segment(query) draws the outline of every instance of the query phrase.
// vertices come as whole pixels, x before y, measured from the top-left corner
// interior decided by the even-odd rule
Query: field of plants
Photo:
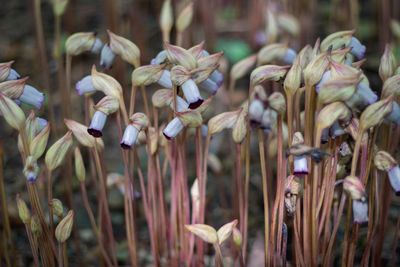
[[[2,2],[0,15],[0,266],[200,266],[400,266],[400,149],[400,2],[396,0],[367,1],[337,0],[103,0],[74,0],[18,1]]]

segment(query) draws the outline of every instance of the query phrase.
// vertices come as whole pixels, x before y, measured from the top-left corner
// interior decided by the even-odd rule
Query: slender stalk
[[[398,210],[398,216],[395,231],[393,240],[392,251],[392,266],[394,267],[396,264],[396,257],[397,253],[396,252],[398,236],[400,225],[400,213]]]
[[[222,253],[220,247],[218,243],[212,245],[214,246],[216,252],[215,261],[215,266],[219,266],[224,267],[223,258]]]
[[[59,242],[58,244],[58,248],[59,258],[60,259],[59,264],[58,266],[61,267],[65,266],[64,265],[64,253],[63,244],[64,244],[63,242]]]
[[[108,236],[110,244],[109,243],[111,250],[111,254],[114,264],[117,265],[117,261],[115,245],[111,221],[107,199],[106,192],[105,181],[103,175],[101,164],[98,151],[96,148],[92,148],[92,154],[93,152],[95,158],[95,162],[100,182],[100,186],[101,200],[103,203],[105,220],[107,225],[106,226],[108,230]]]
[[[54,230],[54,225],[53,210],[51,206],[52,198],[53,200],[52,189],[52,172],[51,170],[47,170],[48,184],[48,203],[49,213],[50,231],[51,235],[54,240],[55,235]]]
[[[39,267],[40,265],[38,256],[37,251],[37,247],[35,243],[33,235],[29,224],[25,224],[26,231],[28,236],[29,243],[32,251],[32,253],[34,260],[35,267]]]
[[[36,31],[36,37],[38,44],[40,58],[41,70],[43,75],[45,91],[47,92],[49,101],[49,107],[48,107],[51,125],[53,126],[53,130],[55,129],[56,125],[55,117],[53,107],[54,109],[53,100],[53,96],[51,91],[51,87],[48,63],[46,52],[46,47],[44,33],[43,29],[42,16],[40,7],[41,3],[41,0],[33,0],[34,6],[35,27]]]
[[[269,261],[269,214],[268,193],[267,181],[266,164],[265,160],[264,141],[264,133],[262,129],[258,129],[259,135],[259,145],[260,161],[262,177],[263,192],[264,212],[264,225],[265,237],[264,241],[265,245],[265,266],[267,266]]]
[[[102,242],[102,238],[98,229],[96,225],[96,222],[94,217],[93,212],[90,206],[87,195],[85,184],[84,182],[80,182],[80,187],[85,208],[88,214],[92,228],[101,250],[102,255],[108,266],[113,266],[109,257],[104,247]]]

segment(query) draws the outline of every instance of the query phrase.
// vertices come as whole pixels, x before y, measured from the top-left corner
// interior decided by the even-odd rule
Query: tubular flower
[[[217,91],[220,86],[210,78],[208,78],[199,84],[199,88],[212,95],[216,94]]]
[[[87,130],[89,134],[97,138],[102,136],[103,135],[102,132],[103,129],[107,118],[107,114],[106,114],[101,111],[96,111],[93,116],[91,121],[90,125]]]
[[[172,84],[170,71],[166,70],[164,70],[160,78],[157,82],[160,85],[165,88],[172,89]]]
[[[294,170],[294,175],[301,177],[308,174],[308,164],[306,156],[302,156],[300,157],[295,157],[294,160],[294,167],[293,172]]]
[[[20,78],[21,77],[14,69],[10,68],[10,70],[9,74],[6,79],[6,81],[9,80],[16,80]]]
[[[389,180],[393,189],[398,197],[400,194],[400,169],[398,165],[397,165],[392,168],[392,169],[388,171],[388,174]]]
[[[397,124],[400,124],[400,108],[397,102],[393,101],[393,107],[391,113],[388,114],[386,118],[388,120]]]
[[[164,136],[169,140],[170,140],[175,137],[183,130],[184,126],[178,117],[175,117],[174,119],[170,121],[164,129],[163,132]]]
[[[286,52],[282,59],[281,59],[284,63],[289,64],[293,64],[294,61],[297,55],[297,54],[293,49],[289,48],[287,48]]]
[[[82,79],[76,83],[76,88],[78,95],[82,95],[86,93],[89,93],[94,92],[97,90],[94,86],[92,82],[92,78],[91,75],[87,75],[89,76],[86,76]]]
[[[200,106],[203,102],[204,101],[200,94],[197,86],[195,82],[191,79],[190,79],[183,83],[181,87],[184,95],[189,104],[189,108],[191,109],[195,109]]]
[[[124,132],[123,137],[120,144],[123,149],[130,149],[137,139],[138,138],[139,130],[134,127],[133,125],[129,124],[126,128]]]
[[[95,54],[99,54],[101,50],[103,45],[100,39],[98,38],[96,38],[92,48],[91,47],[91,52]]]
[[[353,222],[358,224],[362,224],[363,223],[368,222],[369,218],[368,217],[368,203],[364,201],[358,200],[354,200],[352,201],[353,211]]]
[[[115,58],[115,54],[112,51],[108,44],[105,44],[102,49],[101,52],[100,62],[100,66],[104,68],[105,69],[110,69],[110,68],[113,63]]]
[[[253,123],[257,124],[261,123],[263,116],[264,111],[264,107],[263,102],[258,99],[256,99],[252,101],[249,108],[249,113],[250,121]]]
[[[356,56],[359,60],[363,58],[365,54],[366,50],[366,47],[360,43],[360,42],[357,38],[353,37],[351,37],[351,40],[349,45],[347,46],[352,48],[350,52],[352,55]]]
[[[35,88],[29,85],[25,85],[23,92],[19,98],[20,101],[25,103],[31,105],[35,106],[37,109],[41,109],[42,104],[44,100],[44,94],[39,91]]]

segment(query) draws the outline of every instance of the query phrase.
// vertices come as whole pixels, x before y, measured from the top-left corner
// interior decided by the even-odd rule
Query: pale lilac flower
[[[96,38],[95,41],[91,50],[91,52],[95,54],[99,54],[101,50],[103,45],[100,39],[98,38]]]
[[[110,69],[110,68],[113,63],[115,58],[115,54],[112,51],[108,44],[105,44],[102,49],[101,51],[100,62],[100,66],[104,68],[105,69]]]
[[[353,55],[356,56],[359,60],[363,58],[365,54],[366,50],[366,47],[360,43],[360,42],[357,38],[353,37],[351,39],[350,45],[349,43],[348,47],[352,47],[351,51],[349,52]]]
[[[209,78],[216,83],[218,88],[221,87],[222,84],[224,79],[223,74],[218,71],[219,70],[214,70],[211,74]]]
[[[335,121],[331,127],[329,129],[329,134],[332,139],[334,139],[339,136],[344,135],[346,133],[343,128],[342,128],[338,122],[339,121]]]
[[[201,129],[201,134],[204,138],[205,137],[208,135],[208,126],[206,124],[202,124]]]
[[[20,78],[21,77],[15,70],[11,68],[9,74],[6,79],[6,81],[11,80],[16,80]]]
[[[262,102],[258,99],[254,99],[251,103],[249,107],[249,117],[251,122],[260,123],[261,123],[263,116],[264,110],[264,106]]]
[[[177,97],[176,101],[177,103],[177,109],[175,109],[179,112],[182,112],[183,110],[188,109],[189,105],[184,99],[178,96]],[[174,110],[174,101],[171,101],[170,106],[171,109]]]
[[[40,132],[47,126],[48,122],[47,120],[39,117],[36,118],[36,119],[38,123],[39,128],[39,132]]]
[[[306,156],[301,156],[299,157],[294,157],[294,167],[293,172],[294,170],[294,175],[298,176],[300,177],[308,174],[308,164]]]
[[[14,103],[15,103],[19,106],[21,106],[22,101],[21,103],[21,101],[17,99],[13,99]]]
[[[393,167],[388,173],[389,180],[393,189],[398,197],[400,194],[400,169],[398,165],[397,165]]]
[[[170,73],[170,71],[166,70],[164,70],[160,78],[157,82],[160,85],[165,88],[172,89],[172,83]]]
[[[189,108],[192,109],[194,109],[200,106],[203,102],[204,101],[200,94],[197,86],[195,82],[191,79],[190,79],[183,83],[181,87],[184,95],[189,104]]]
[[[369,218],[368,217],[368,204],[366,201],[358,200],[352,200],[353,212],[353,222],[357,224],[361,224],[367,222],[368,222]]]
[[[183,130],[184,126],[177,116],[174,119],[169,122],[163,131],[164,136],[169,140],[170,140],[175,137]]]
[[[397,124],[400,124],[400,108],[396,101],[393,101],[393,107],[391,113],[389,113],[386,117],[386,119]]]
[[[19,98],[20,101],[30,105],[34,106],[38,109],[41,109],[42,104],[45,98],[43,93],[42,93],[35,88],[29,85],[25,85],[23,92]]]
[[[328,71],[325,71],[321,78],[321,79],[315,86],[316,93],[318,93],[320,88],[321,88],[321,87],[326,81],[330,79],[331,75],[331,71],[330,70],[326,70]]]
[[[219,87],[211,78],[208,78],[199,84],[199,88],[210,94],[214,95],[217,91]]]
[[[293,49],[289,48],[288,48],[285,55],[284,56],[281,60],[285,63],[288,64],[292,65],[297,55],[297,54]]]
[[[102,131],[104,127],[107,117],[107,116],[108,115],[101,111],[96,111],[93,116],[91,121],[90,125],[87,130],[89,134],[97,138],[102,136]]]
[[[261,128],[268,130],[271,130],[276,121],[277,117],[277,112],[269,108],[264,111],[261,122]]]
[[[167,51],[165,50],[160,51],[158,54],[157,54],[155,58],[152,59],[150,64],[153,65],[159,65],[165,61],[167,57]]]
[[[376,102],[378,99],[377,95],[373,92],[369,86],[363,82],[362,82],[358,84],[356,91],[350,99],[345,102],[350,108],[363,110],[365,107]]]
[[[321,143],[324,144],[328,142],[329,134],[329,129],[327,128],[323,130],[322,133],[321,139]]]
[[[120,143],[121,147],[124,149],[130,149],[131,147],[136,141],[138,137],[139,132],[133,125],[129,124],[126,128],[124,132],[123,137]]]
[[[89,76],[86,76],[82,79],[76,83],[76,88],[78,95],[82,95],[86,93],[89,93],[94,92],[97,90],[94,86],[92,82],[91,75],[87,75]]]

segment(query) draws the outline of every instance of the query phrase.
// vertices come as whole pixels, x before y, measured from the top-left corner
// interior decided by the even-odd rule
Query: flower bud
[[[67,127],[74,135],[78,142],[84,146],[89,147],[94,147],[95,143],[96,142],[94,137],[90,135],[87,131],[87,126],[70,119],[64,119],[64,122]]]
[[[239,230],[235,227],[234,227],[232,232],[233,240],[233,241],[236,246],[236,247],[240,249],[242,246],[242,236]]]
[[[113,33],[109,30],[107,30],[110,40],[110,47],[113,53],[118,55],[125,61],[130,64],[134,65],[135,67],[139,67],[140,65],[140,51],[139,49],[134,43],[127,39],[117,35]]]
[[[323,130],[328,128],[332,126],[334,122],[338,120],[347,123],[351,118],[352,114],[350,110],[344,103],[340,102],[333,102],[323,108],[319,113],[317,119],[317,129]]]
[[[171,31],[173,24],[173,12],[171,2],[170,0],[165,0],[162,6],[160,17],[160,26],[161,30],[169,33]]]
[[[358,177],[354,176],[347,176],[343,181],[343,189],[351,196],[352,200],[358,200],[365,201],[366,194],[364,188],[364,187],[361,181]]]
[[[66,50],[67,55],[74,56],[76,56],[84,52],[89,51],[90,51],[95,43],[96,38],[94,33],[92,32],[80,32],[72,35],[68,37],[65,44]]]
[[[281,80],[286,74],[290,67],[290,66],[265,65],[264,65],[257,68],[251,73],[251,75],[250,79],[253,86],[260,84],[268,80],[277,81]]]
[[[18,193],[16,199],[19,216],[21,220],[24,224],[28,224],[30,222],[31,218],[30,212],[28,207],[27,206],[25,202],[21,197]]]
[[[90,75],[88,75],[86,76],[76,83],[76,88],[78,95],[83,95],[83,94],[95,92],[97,90],[94,86],[92,82],[92,76]]]
[[[269,8],[267,9],[266,20],[266,33],[269,42],[273,43],[277,40],[278,34],[279,28],[278,30],[277,20],[275,15],[271,8]]]
[[[374,163],[377,168],[377,169],[388,172],[394,167],[398,164],[397,163],[393,157],[388,153],[384,151],[380,151],[375,155],[374,159]]]
[[[45,159],[46,166],[49,171],[51,171],[55,169],[59,166],[60,166],[64,159],[69,149],[72,145],[73,141],[72,140],[72,131],[68,131],[65,135],[53,144],[48,150],[46,154]]]
[[[178,66],[175,66],[171,69],[170,74],[172,83],[178,86],[182,86],[183,83],[192,78],[192,73],[187,70],[187,69],[180,65],[176,65]]]
[[[290,217],[294,216],[296,210],[297,198],[300,193],[301,189],[301,183],[295,175],[289,175],[285,181],[285,196],[284,201],[287,212]]]
[[[57,16],[62,16],[64,14],[66,7],[68,3],[68,0],[52,0],[51,3],[52,3],[53,11],[54,15]]]
[[[79,147],[75,147],[74,153],[75,161],[75,172],[79,182],[85,182],[86,172],[83,159],[80,151]]]
[[[194,218],[198,218],[199,217],[200,207],[200,196],[199,187],[198,178],[196,178],[192,186],[190,191],[193,208],[193,214]]]
[[[182,84],[181,88],[186,100],[188,101],[190,110],[191,109],[195,109],[200,106],[203,102],[204,101],[200,94],[197,86],[195,82],[191,79],[190,79],[188,80]]]
[[[286,76],[284,83],[284,89],[286,94],[289,95],[294,95],[300,86],[301,82],[302,66],[301,68],[300,61],[300,56],[301,55],[297,56]]]
[[[119,100],[112,96],[106,96],[102,98],[94,107],[95,110],[103,112],[105,114],[109,115],[119,110]]]
[[[212,227],[204,224],[193,224],[191,225],[185,225],[185,228],[189,231],[196,235],[196,236],[200,238],[204,241],[208,243],[215,244],[218,242],[218,238],[216,230]]]
[[[384,82],[382,90],[382,99],[389,97],[392,95],[400,95],[400,74],[397,74],[389,78]]]
[[[153,106],[157,108],[161,108],[167,106],[171,103],[173,103],[172,99],[173,93],[173,91],[169,89],[159,89],[153,94],[152,98],[152,102]]]
[[[237,80],[243,77],[247,74],[249,73],[249,72],[256,62],[257,58],[257,55],[253,55],[241,60],[232,66],[230,73],[230,79],[233,80]]]
[[[115,59],[115,55],[109,44],[105,44],[101,50],[100,59],[100,66],[104,69],[110,69]]]
[[[353,222],[357,224],[361,224],[369,221],[368,212],[368,203],[364,201],[354,200],[352,201],[353,211]]]
[[[162,77],[162,75],[166,75],[165,72],[168,72],[169,84],[171,84],[170,86],[163,86],[170,89],[172,88],[169,71],[163,70],[163,66],[157,65],[145,65],[147,66],[142,66],[135,69],[132,73],[131,77],[132,85],[135,86],[142,86],[142,85],[146,86],[159,81]],[[166,78],[163,79],[167,80]]]
[[[238,221],[237,219],[234,220],[224,225],[219,228],[217,232],[218,241],[219,245],[222,245],[226,239],[227,240],[229,238],[232,232],[234,227],[237,225]]]
[[[0,63],[0,82],[8,80],[15,80],[20,78],[20,76],[15,70],[11,68],[11,66],[14,62],[15,61],[10,61],[8,62]]]
[[[1,93],[0,94],[0,114],[3,115],[8,124],[12,127],[17,130],[21,130],[24,128],[25,122],[25,115],[18,105],[12,101],[12,100]]]
[[[394,75],[397,65],[395,56],[394,56],[392,47],[388,44],[385,46],[385,50],[384,53],[381,58],[380,62],[379,71],[379,75],[383,82],[384,82],[389,78]]]
[[[174,64],[183,66],[184,67],[188,70],[190,71],[196,68],[197,67],[197,63],[195,59],[190,52],[183,48],[169,44],[166,44],[166,49],[169,61]]]
[[[306,67],[303,72],[305,82],[311,86],[317,84],[321,79],[326,70],[329,65],[329,61],[328,56],[326,53],[322,53],[312,59],[311,61]]]
[[[229,112],[225,112],[217,115],[210,119],[208,123],[208,133],[211,135],[218,133],[225,129],[230,128],[234,127],[233,126],[236,122],[239,115],[241,111],[241,109],[238,110]]]
[[[286,102],[285,98],[282,93],[278,92],[274,92],[268,97],[269,105],[271,108],[278,112],[278,114],[282,114],[281,115],[286,112]]]
[[[50,125],[48,122],[47,124],[43,130],[41,130],[39,134],[33,138],[33,139],[30,143],[29,151],[33,158],[37,160],[41,157],[44,152],[48,142],[48,138],[50,133]]]
[[[241,112],[240,112],[234,127],[233,129],[232,136],[235,143],[238,144],[242,143],[247,133],[247,123],[248,115],[247,111],[248,111],[247,105],[243,107]]]
[[[392,110],[393,106],[393,102],[391,97],[389,97],[389,98],[381,100],[367,107],[361,115],[360,120],[360,131],[364,132],[365,131],[370,128],[375,126],[382,122],[382,121]]]
[[[50,206],[53,211],[53,212],[57,217],[61,218],[63,215],[64,210],[63,207],[62,202],[58,199],[52,199],[50,203]]]
[[[26,77],[21,79],[16,80],[12,80],[1,82],[0,83],[0,93],[1,93],[8,97],[12,99],[18,99],[22,94],[24,90],[26,80],[30,77]]]
[[[63,218],[57,226],[55,232],[55,236],[58,242],[63,243],[69,238],[71,233],[74,219],[74,212],[71,210],[70,210],[67,215]]]
[[[190,24],[192,20],[193,14],[193,7],[194,3],[192,2],[193,3],[189,3],[181,12],[178,16],[176,22],[176,28],[178,32],[182,32],[189,27]]]
[[[400,39],[400,23],[396,20],[392,19],[391,22],[391,27],[390,25],[393,35],[398,39]]]
[[[286,44],[277,43],[273,44],[269,44],[265,46],[258,52],[257,57],[257,64],[258,66],[268,64],[274,61],[275,60],[280,60],[284,58],[286,53],[288,49],[288,45]]]
[[[341,76],[334,78],[332,78],[321,86],[318,93],[318,99],[321,103],[326,104],[331,103],[337,101],[344,101],[350,99],[353,94],[355,93],[356,89],[361,80],[360,75],[353,76]]]
[[[342,31],[333,33],[329,35],[321,42],[320,48],[323,52],[329,50],[327,49],[336,50],[342,47],[348,47],[351,42],[352,36],[355,32],[354,30],[349,30],[347,31]]]
[[[98,90],[102,91],[105,95],[112,96],[116,97],[119,101],[122,97],[122,88],[118,81],[116,80],[112,77],[111,76],[104,73],[97,72],[96,67],[93,65],[91,74],[92,78],[92,82],[95,88]]]
[[[277,17],[277,22],[279,27],[291,35],[295,37],[296,37],[299,35],[300,31],[300,24],[298,20],[297,20],[295,16],[285,13],[279,13]]]
[[[38,235],[42,234],[42,228],[40,223],[39,220],[36,215],[33,215],[31,218],[30,222],[30,226],[32,233],[36,236],[40,236]]]
[[[295,146],[299,144],[304,144],[304,138],[301,132],[295,132],[293,136],[292,146]]]
[[[146,114],[139,112],[135,113],[130,117],[131,124],[140,131],[147,128],[149,124],[149,120]]]
[[[209,56],[209,53],[203,49],[204,47],[205,42],[203,39],[203,41],[196,45],[188,49],[188,50],[192,55],[195,59],[199,59],[206,56]]]
[[[31,156],[28,156],[26,159],[25,165],[23,171],[24,174],[28,182],[28,183],[33,184],[36,180],[37,177],[39,173],[39,168],[36,159]]]

